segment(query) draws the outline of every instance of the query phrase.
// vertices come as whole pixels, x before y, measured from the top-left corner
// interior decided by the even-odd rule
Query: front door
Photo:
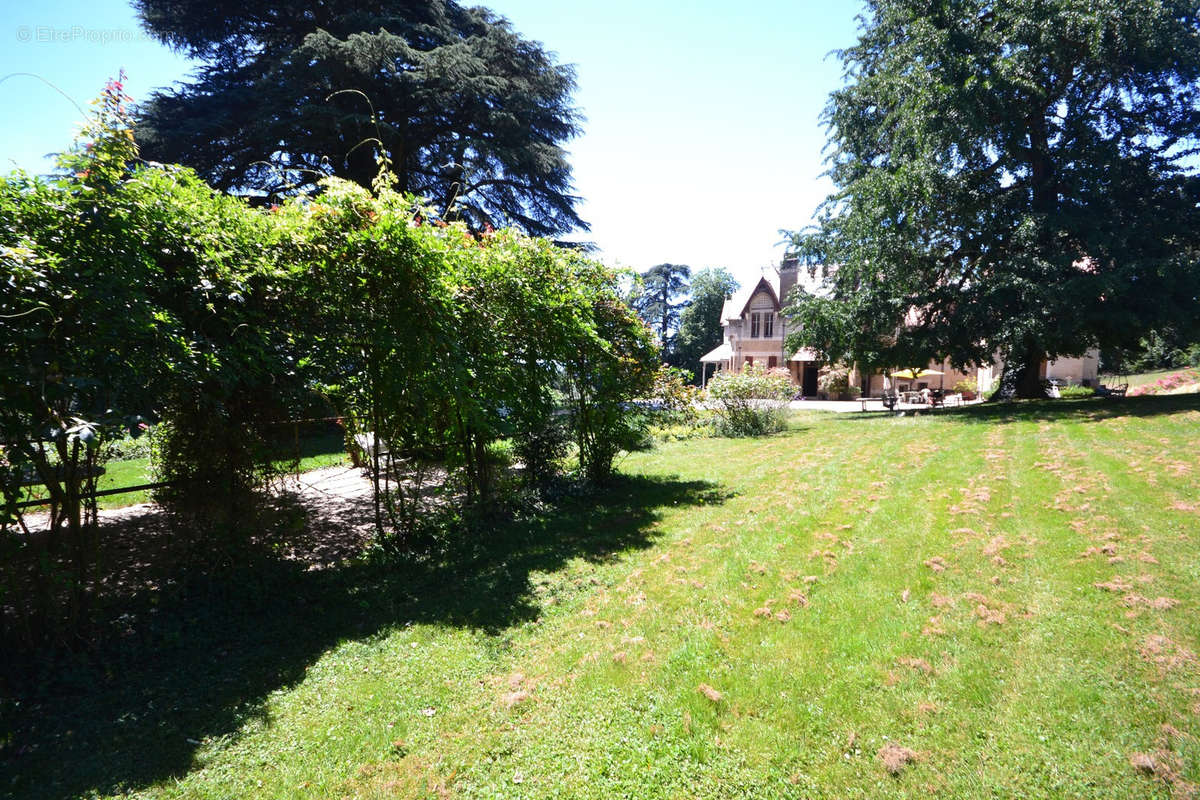
[[[803,397],[815,397],[817,394],[817,386],[818,368],[813,365],[803,365],[802,390]]]

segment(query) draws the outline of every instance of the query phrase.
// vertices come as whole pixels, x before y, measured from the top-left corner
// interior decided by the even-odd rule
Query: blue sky
[[[495,0],[484,4],[511,19],[517,31],[544,43],[579,73],[576,101],[586,117],[583,136],[570,143],[578,193],[586,199],[580,213],[593,225],[588,238],[600,245],[604,259],[640,269],[662,262],[729,267],[745,283],[779,258],[779,229],[803,227],[831,187],[822,175],[826,133],[818,120],[829,92],[841,85],[841,65],[829,52],[854,42],[859,4],[805,0],[760,0],[739,4],[707,0],[651,5],[641,0]],[[38,3],[5,2],[0,12],[0,77],[21,71],[41,76],[83,107],[121,67],[128,72],[127,90],[136,100],[187,75],[189,63],[144,35],[126,0],[49,0]],[[44,155],[67,146],[81,118],[76,106],[40,80],[19,75],[0,83],[0,97],[8,121],[0,131],[0,169],[46,170]]]

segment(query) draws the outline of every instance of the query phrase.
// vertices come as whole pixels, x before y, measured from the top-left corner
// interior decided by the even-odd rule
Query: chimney
[[[798,256],[791,255],[783,257],[778,272],[780,279],[780,303],[786,306],[787,302],[787,295],[796,284],[798,278],[799,260]]]

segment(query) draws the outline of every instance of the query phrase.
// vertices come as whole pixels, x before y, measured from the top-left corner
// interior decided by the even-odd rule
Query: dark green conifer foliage
[[[576,215],[570,168],[563,145],[579,132],[580,117],[570,98],[576,83],[572,67],[559,64],[541,44],[523,38],[503,19],[482,8],[466,8],[444,0],[390,0],[367,4],[344,0],[304,0],[285,4],[276,0],[134,0],[147,30],[170,46],[203,62],[188,84],[154,94],[142,108],[137,137],[145,158],[194,167],[217,189],[273,196],[315,191],[319,178],[334,174],[368,187],[379,172],[379,156],[388,156],[400,190],[425,196],[449,218],[465,219],[475,227],[516,225],[534,235],[553,235],[588,226]]]
[[[996,352],[1013,368],[1019,396],[1040,395],[1037,366],[1043,358],[1079,354],[1088,347],[1132,345],[1149,330],[1164,325],[1193,331],[1198,323],[1200,216],[1196,151],[1200,129],[1200,3],[1189,0],[869,0],[859,42],[841,54],[849,82],[832,96],[825,115],[831,130],[831,174],[836,186],[817,229],[794,236],[795,249],[808,260],[837,265],[831,297],[803,296],[790,312],[805,328],[792,339],[870,364],[909,365],[944,355],[959,363],[989,362]]]
[[[656,334],[668,356],[672,352],[681,312],[687,305],[686,296],[691,269],[686,265],[663,263],[654,266],[641,274],[641,289],[633,304],[635,311]]]

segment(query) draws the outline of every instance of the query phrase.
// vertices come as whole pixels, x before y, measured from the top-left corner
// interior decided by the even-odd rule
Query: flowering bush
[[[692,422],[697,416],[696,402],[700,393],[699,388],[691,384],[692,375],[689,371],[662,365],[655,374],[651,401],[656,409],[672,423]]]
[[[717,415],[717,432],[727,436],[745,436],[769,434],[782,430],[786,425],[784,410],[793,390],[789,372],[780,368],[766,369],[753,364],[738,372],[721,372],[709,383],[709,395],[715,402],[714,409]]]
[[[1188,385],[1200,383],[1200,370],[1194,369],[1188,369],[1176,372],[1159,379],[1152,383],[1134,387],[1127,393],[1131,396],[1139,396],[1171,393],[1176,390]]]
[[[818,373],[817,384],[818,390],[823,393],[831,399],[846,392],[849,384],[849,367],[842,364],[832,364],[821,367]]]
[[[701,411],[698,404],[701,394],[700,389],[690,383],[692,375],[689,371],[662,365],[655,374],[650,396],[637,401],[635,405],[647,418],[649,436],[655,440],[668,441],[694,438],[711,434],[711,420],[701,418]]]

